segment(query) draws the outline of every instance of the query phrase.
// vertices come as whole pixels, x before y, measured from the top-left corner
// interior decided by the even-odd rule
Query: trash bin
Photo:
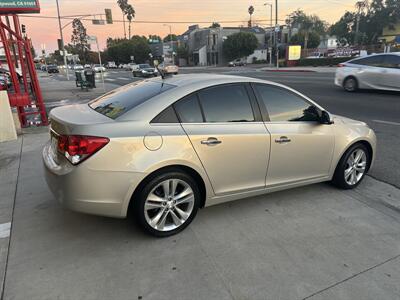
[[[85,81],[87,81],[87,87],[92,88],[96,88],[95,81],[95,72],[92,70],[89,69],[84,71]]]
[[[83,72],[81,71],[75,71],[76,82],[76,86],[79,87],[83,88],[84,86],[84,81],[85,81]]]

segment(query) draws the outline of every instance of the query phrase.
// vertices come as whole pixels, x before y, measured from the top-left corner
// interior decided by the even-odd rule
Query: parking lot
[[[66,211],[53,198],[46,186],[42,174],[41,149],[48,139],[47,129],[37,129],[26,134],[16,142],[2,143],[1,148],[2,157],[13,157],[2,161],[0,177],[5,195],[12,195],[15,187],[15,208],[13,212],[11,239],[3,299],[398,299],[400,295],[400,226],[400,190],[368,177],[358,189],[351,191],[340,191],[327,184],[320,184],[233,202],[203,209],[190,227],[179,235],[162,239],[156,239],[143,234],[130,221],[97,217]]]

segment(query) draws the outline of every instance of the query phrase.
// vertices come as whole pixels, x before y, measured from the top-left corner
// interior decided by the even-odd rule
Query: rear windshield
[[[158,95],[166,91],[175,87],[176,86],[160,82],[144,80],[132,83],[112,91],[90,102],[89,106],[96,111],[110,118],[115,119],[119,117],[133,108]]]

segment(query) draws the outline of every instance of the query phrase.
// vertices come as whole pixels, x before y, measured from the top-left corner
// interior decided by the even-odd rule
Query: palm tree
[[[363,13],[364,9],[369,9],[369,4],[368,0],[362,0],[356,2],[355,6],[358,12],[357,11],[356,20],[356,28],[355,37],[355,41],[358,45],[359,40],[358,42],[359,26],[361,13]]]
[[[129,23],[128,31],[129,35],[128,34],[130,40],[131,37],[131,26],[132,20],[135,16],[135,11],[132,5],[128,4],[126,8],[125,13]]]
[[[126,34],[125,19],[126,11],[128,4],[128,0],[117,0],[117,3],[121,10],[123,15],[123,20],[124,34],[125,40],[126,38]]]

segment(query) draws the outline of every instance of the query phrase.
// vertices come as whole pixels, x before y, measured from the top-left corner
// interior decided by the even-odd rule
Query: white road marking
[[[106,81],[112,81],[113,82],[117,80],[113,78],[112,78],[105,78]]]
[[[132,80],[130,78],[122,77],[118,77],[115,79],[122,80]]]
[[[0,224],[0,238],[6,238],[10,236],[11,222],[6,223]]]
[[[400,126],[400,123],[396,122],[387,121],[379,120],[372,120],[373,122],[385,124],[391,125]]]

